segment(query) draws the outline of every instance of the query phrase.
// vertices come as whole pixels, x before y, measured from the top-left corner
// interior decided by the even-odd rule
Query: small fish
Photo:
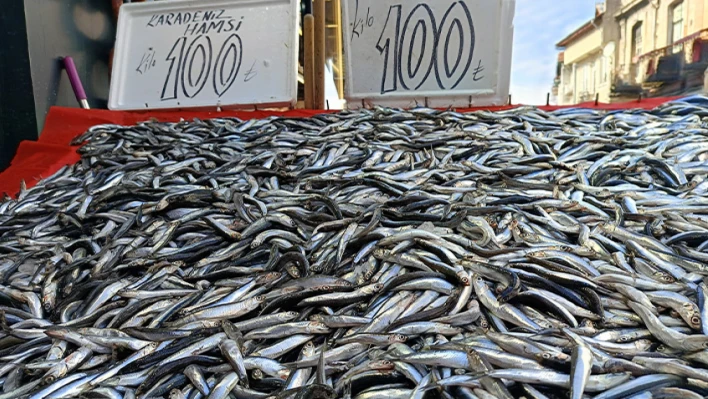
[[[675,100],[651,110],[541,109],[531,107],[466,112],[425,108],[399,109],[378,107],[301,117],[279,116],[241,120],[231,117],[171,122],[149,120],[130,126],[96,125],[72,140],[82,160],[38,181],[23,183],[17,197],[0,200],[0,399],[91,397],[119,398],[168,397],[175,399],[268,398],[467,398],[554,397],[611,399],[629,397],[696,397],[708,391],[708,245],[708,98],[698,95]]]

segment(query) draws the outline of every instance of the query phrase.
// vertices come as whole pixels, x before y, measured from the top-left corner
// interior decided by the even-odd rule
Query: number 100
[[[223,43],[213,63],[213,57],[212,40],[209,36],[201,35],[194,38],[185,51],[187,37],[181,37],[177,40],[165,60],[170,62],[166,78],[162,88],[161,101],[178,99],[180,86],[184,97],[193,98],[203,90],[211,74],[212,78],[212,85],[214,94],[220,97],[232,86],[236,79],[241,65],[243,49],[241,38],[236,34],[232,34]]]
[[[390,6],[388,14],[376,48],[384,57],[383,75],[381,81],[381,94],[397,91],[400,85],[404,90],[417,90],[427,82],[432,72],[440,89],[455,89],[464,78],[471,66],[475,44],[475,32],[471,13],[464,1],[456,1],[445,12],[438,27],[432,9],[426,4],[419,4],[412,9],[402,25],[402,8],[401,4]],[[457,46],[453,45],[453,38],[457,38]]]

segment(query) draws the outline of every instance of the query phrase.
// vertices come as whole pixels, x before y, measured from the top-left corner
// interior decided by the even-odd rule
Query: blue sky
[[[511,89],[513,103],[534,104],[534,105],[545,104],[546,94],[550,91],[555,72],[558,51],[555,48],[555,44],[582,24],[594,16],[596,0],[516,0],[516,11],[514,23],[515,27],[512,66]]]

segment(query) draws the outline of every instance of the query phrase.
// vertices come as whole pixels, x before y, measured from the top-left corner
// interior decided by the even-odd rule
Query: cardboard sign
[[[346,97],[350,107],[355,107],[363,101],[379,105],[407,107],[426,104],[432,107],[494,105],[506,104],[508,98],[513,31],[513,19],[515,0],[442,0],[418,1],[344,0],[343,9],[344,14],[346,69]]]
[[[237,108],[247,106],[287,106],[295,104],[297,93],[298,26],[299,12],[297,0],[185,0],[126,4],[120,9],[116,47],[108,108],[118,110],[185,108]]]

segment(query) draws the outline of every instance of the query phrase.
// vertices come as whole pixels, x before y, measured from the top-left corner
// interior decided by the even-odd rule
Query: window
[[[637,22],[632,29],[632,56],[634,57],[638,56],[642,54],[642,22]]]
[[[632,28],[632,54],[633,59],[630,60],[631,64],[631,72],[630,76],[633,78],[635,83],[641,82],[641,69],[637,67],[638,63],[638,58],[642,53],[642,22],[637,22]]]
[[[591,87],[591,93],[597,92],[596,91],[596,70],[597,72],[596,65],[596,61],[593,61],[590,65],[591,70],[590,71],[591,84],[590,89]]]
[[[605,73],[606,67],[606,58],[608,57],[602,56],[601,56],[599,60],[598,59],[600,80],[601,84],[606,82],[606,77]]]
[[[582,89],[583,93],[588,91],[589,71],[590,67],[588,63],[583,66],[583,80]]]
[[[671,44],[679,40],[683,37],[683,0],[673,5],[670,10],[670,21],[669,38],[668,43]],[[675,53],[681,50],[681,46],[674,46],[673,51]]]

